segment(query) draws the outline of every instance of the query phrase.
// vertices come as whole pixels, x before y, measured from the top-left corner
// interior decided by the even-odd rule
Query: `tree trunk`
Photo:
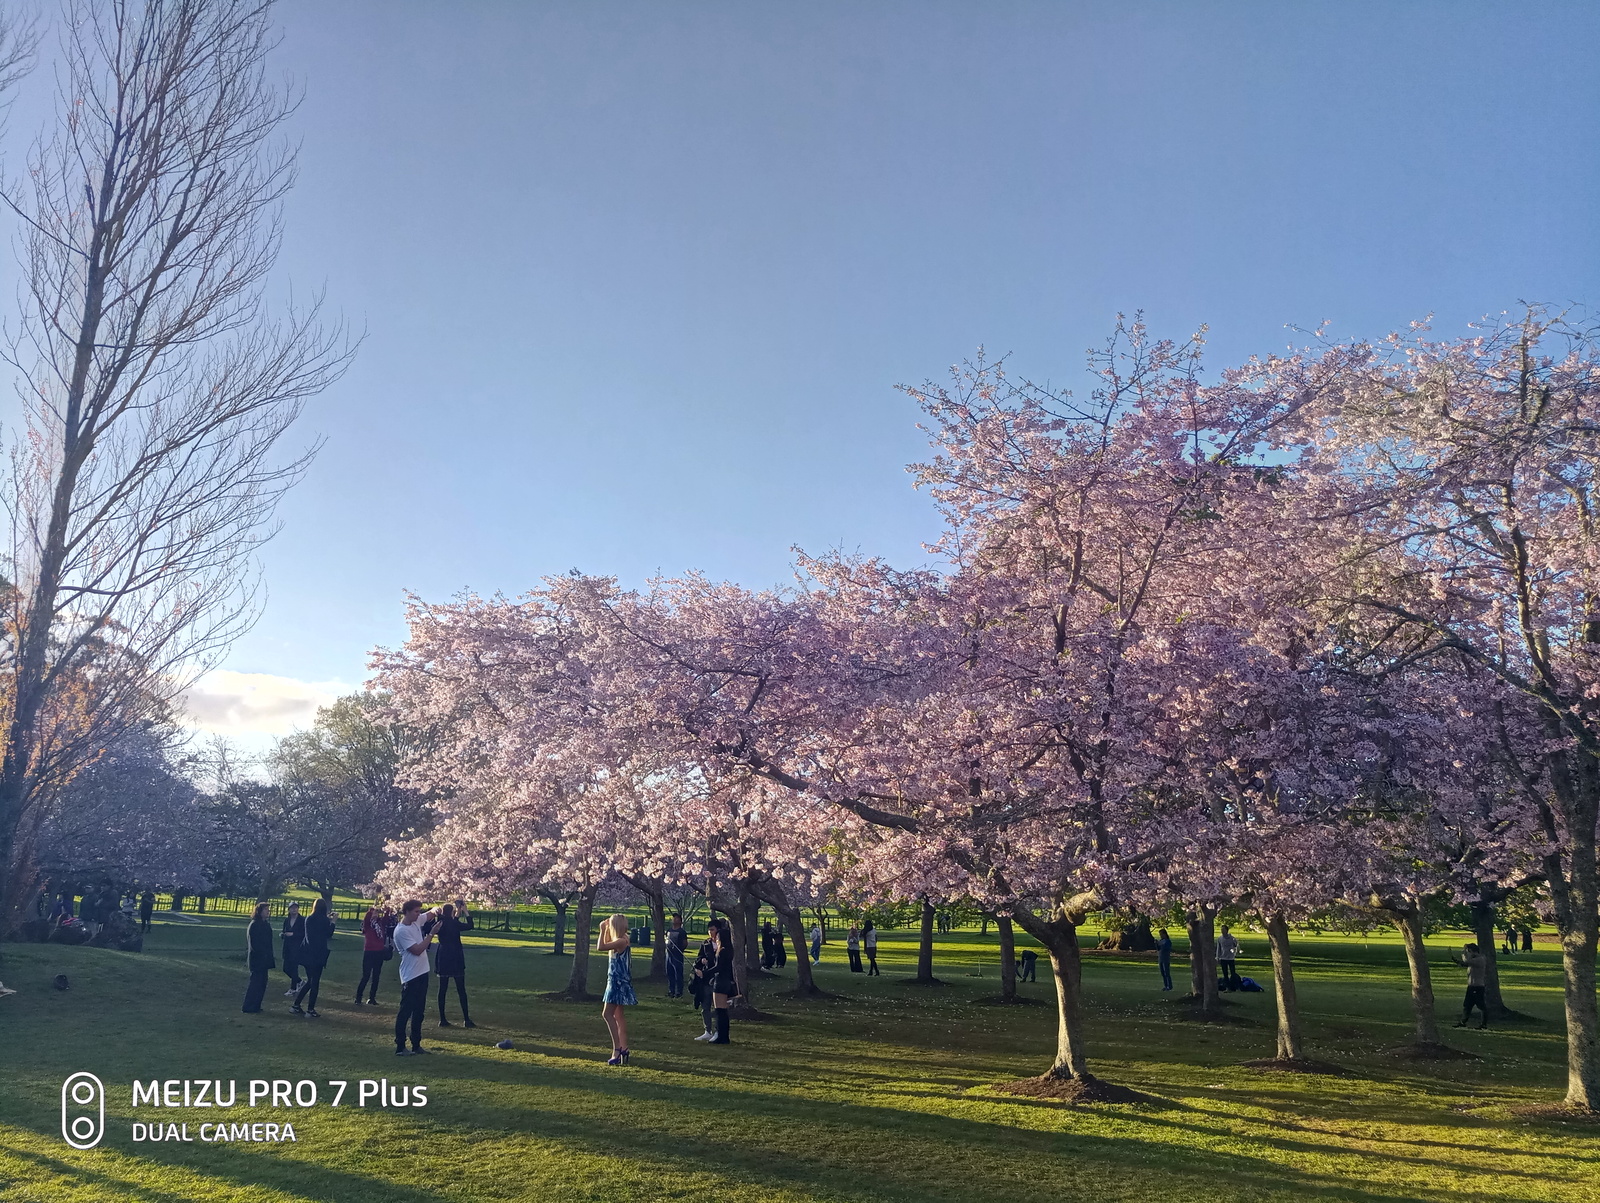
[[[1202,1014],[1218,1016],[1221,1012],[1221,1002],[1217,984],[1217,971],[1215,929],[1216,906],[1209,904],[1197,904],[1188,909],[1185,916],[1190,946],[1189,952],[1193,998]]]
[[[552,900],[555,911],[554,940],[553,955],[563,955],[565,950],[565,942],[567,915],[569,903],[563,900]]]
[[[759,920],[760,900],[747,888],[742,891],[744,916],[744,932],[743,945],[747,977],[759,976],[765,972],[761,964]]]
[[[206,907],[206,895],[202,893],[197,896],[197,904],[196,911],[201,914],[205,913]]]
[[[1009,916],[996,916],[995,920],[999,936],[1001,969],[1001,999],[1007,1003],[1015,1002],[1017,994],[1017,982],[1016,961],[1013,923]]]
[[[1081,1006],[1081,954],[1076,935],[1076,925],[1065,917],[1044,921],[1019,910],[1015,917],[1028,933],[1040,941],[1049,955],[1057,990],[1058,1014],[1058,1035],[1056,1056],[1048,1072],[1049,1077],[1089,1080],[1086,1039]]]
[[[1280,1060],[1297,1060],[1303,1057],[1297,994],[1292,965],[1288,924],[1282,913],[1266,916],[1265,923],[1271,949],[1274,975],[1278,1023],[1276,1057]]]
[[[933,975],[933,944],[935,917],[935,909],[931,903],[924,898],[922,905],[921,927],[917,969],[915,981],[920,984],[934,984],[936,980]]]
[[[1481,895],[1470,907],[1474,937],[1485,960],[1485,1000],[1488,1013],[1492,1019],[1505,1019],[1510,1013],[1504,1002],[1498,972],[1498,963],[1496,943],[1496,911],[1494,899]]]
[[[665,909],[664,890],[659,888],[648,892],[653,930],[650,976],[651,980],[664,980],[666,976],[667,931]]]
[[[592,913],[598,887],[592,886],[579,893],[574,935],[574,947],[572,967],[564,993],[574,999],[588,999],[593,997],[588,990],[588,983]]]
[[[172,896],[172,900],[170,906],[170,910],[174,912],[182,912],[184,909],[184,902],[188,895],[183,891],[179,891],[175,890]]]
[[[1402,935],[1410,969],[1414,1018],[1414,1040],[1418,1045],[1440,1044],[1431,977],[1423,935],[1421,914],[1419,909],[1412,907],[1403,912],[1391,911]]]
[[[799,908],[779,908],[775,904],[774,908],[789,936],[795,952],[794,962],[797,974],[795,989],[796,995],[807,995],[821,993],[820,988],[816,985],[810,960],[803,915]]]
[[[1560,857],[1550,857],[1548,877],[1562,951],[1565,1020],[1567,1032],[1568,1087],[1565,1101],[1571,1106],[1592,1111],[1600,1110],[1600,1018],[1597,1014],[1596,983],[1597,919],[1600,891],[1596,870],[1596,824],[1600,801],[1600,764],[1591,756],[1578,752],[1552,754],[1549,760],[1555,795],[1564,817],[1569,850],[1563,874]]]

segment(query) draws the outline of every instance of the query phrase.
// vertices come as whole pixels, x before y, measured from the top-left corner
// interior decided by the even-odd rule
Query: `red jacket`
[[[369,909],[363,921],[364,951],[382,951],[386,948],[388,933],[383,916],[373,909]]]

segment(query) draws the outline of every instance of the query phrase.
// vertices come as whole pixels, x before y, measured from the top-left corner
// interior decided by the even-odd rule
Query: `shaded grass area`
[[[878,979],[848,974],[838,944],[826,948],[818,981],[837,998],[788,998],[793,968],[759,984],[758,1004],[774,1022],[734,1029],[735,1044],[717,1049],[694,1042],[699,1017],[646,982],[629,1017],[635,1065],[611,1070],[598,1006],[540,999],[565,983],[569,961],[512,934],[468,939],[475,1030],[426,1028],[433,1057],[401,1060],[391,1054],[395,972],[388,966],[379,1009],[351,1005],[360,958],[354,935],[337,936],[316,1022],[290,1017],[277,974],[263,1015],[241,1015],[243,920],[207,917],[201,924],[157,923],[144,954],[7,944],[0,976],[22,993],[0,1002],[0,1198],[9,1203],[186,1203],[215,1200],[421,1203],[425,1200],[984,1200],[1021,1195],[1061,1199],[1600,1200],[1600,1130],[1512,1112],[1559,1098],[1564,1074],[1559,971],[1552,951],[1518,957],[1502,966],[1508,1002],[1540,1021],[1501,1030],[1448,1032],[1453,1043],[1481,1060],[1422,1064],[1389,1056],[1411,1028],[1404,961],[1396,940],[1301,937],[1298,973],[1313,1057],[1345,1066],[1348,1077],[1260,1072],[1240,1063],[1272,1054],[1272,994],[1233,995],[1230,1025],[1184,1024],[1147,958],[1086,957],[1085,977],[1096,1073],[1147,1098],[1131,1106],[1073,1106],[995,1089],[1041,1072],[1054,1050],[1053,1006],[992,1006],[999,980],[993,939],[968,930],[939,938],[937,972],[950,985],[934,992],[907,985],[916,957],[911,933],[884,933]],[[242,1104],[223,1118],[294,1123],[294,1144],[132,1143],[129,1124],[158,1113],[129,1107],[133,1079],[236,1078]],[[107,1138],[94,1150],[74,1151],[59,1136],[61,1081],[75,1070],[92,1070],[107,1083]],[[429,1085],[427,1108],[327,1107],[330,1078]],[[319,1081],[322,1105],[289,1111],[242,1106],[249,1078]],[[1247,940],[1242,970],[1269,984],[1263,940]],[[1461,982],[1436,947],[1439,996],[1454,1002]],[[189,1109],[163,1116],[196,1128],[219,1114]],[[1054,993],[1045,973],[1023,993],[1046,1004]],[[47,988],[57,971],[74,981],[65,995]],[[591,989],[601,989],[604,962],[595,958]]]

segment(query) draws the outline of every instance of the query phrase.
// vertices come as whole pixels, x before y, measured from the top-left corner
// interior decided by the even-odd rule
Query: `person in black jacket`
[[[715,1038],[712,979],[716,963],[716,949],[713,921],[706,938],[702,944],[693,967],[690,992],[702,1013],[704,1032],[696,1040],[709,1042]]]
[[[300,912],[298,902],[290,902],[281,930],[281,947],[284,973],[290,978],[290,985],[284,996],[293,997],[299,993],[302,983],[299,972],[299,958],[305,930],[305,918]]]
[[[714,923],[715,964],[711,974],[715,1028],[715,1036],[709,1043],[718,1044],[729,1044],[729,1009],[732,999],[737,996],[737,986],[733,966],[733,945],[730,926],[726,920],[718,918]]]
[[[441,917],[433,930],[438,949],[435,962],[435,972],[439,980],[438,1003],[441,1026],[453,1026],[446,1017],[445,1006],[448,982],[453,977],[463,1017],[463,1026],[470,1028],[477,1027],[470,1017],[465,981],[464,952],[461,937],[463,931],[472,930],[474,925],[465,900],[457,899],[454,905],[446,904],[441,908]]]
[[[304,937],[299,954],[301,967],[305,969],[306,977],[294,999],[292,1012],[314,1018],[319,1017],[316,1008],[321,976],[330,954],[330,942],[335,929],[335,923],[326,899],[319,898],[315,904],[312,915],[304,922]]]
[[[253,917],[247,928],[247,960],[250,976],[242,1007],[244,1013],[260,1013],[266,991],[269,972],[274,966],[272,926],[270,922],[270,905],[264,902],[256,905]]]
[[[140,928],[141,933],[146,933],[150,930],[154,906],[156,900],[153,891],[147,888],[141,896],[138,909]]]

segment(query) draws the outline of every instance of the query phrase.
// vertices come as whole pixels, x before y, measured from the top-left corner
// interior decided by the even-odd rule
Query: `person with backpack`
[[[369,907],[363,919],[363,955],[362,976],[355,992],[355,1005],[362,1005],[364,989],[367,995],[366,1000],[367,1005],[378,1005],[376,995],[384,963],[393,958],[393,950],[390,941],[391,928],[386,923],[393,913],[380,897]]]
[[[270,922],[270,904],[262,902],[257,904],[247,930],[247,963],[250,975],[242,1009],[244,1013],[259,1013],[266,993],[269,973],[274,966],[272,926]]]
[[[298,994],[302,984],[299,972],[299,956],[305,933],[305,920],[300,911],[298,902],[290,902],[281,930],[281,949],[283,961],[283,971],[290,980],[289,988],[284,995],[292,998]]]
[[[331,953],[331,940],[336,926],[327,898],[317,898],[312,915],[305,920],[304,937],[299,954],[301,967],[307,971],[304,982],[293,1000],[292,1013],[312,1018],[319,1018],[316,1008],[322,974]]]

